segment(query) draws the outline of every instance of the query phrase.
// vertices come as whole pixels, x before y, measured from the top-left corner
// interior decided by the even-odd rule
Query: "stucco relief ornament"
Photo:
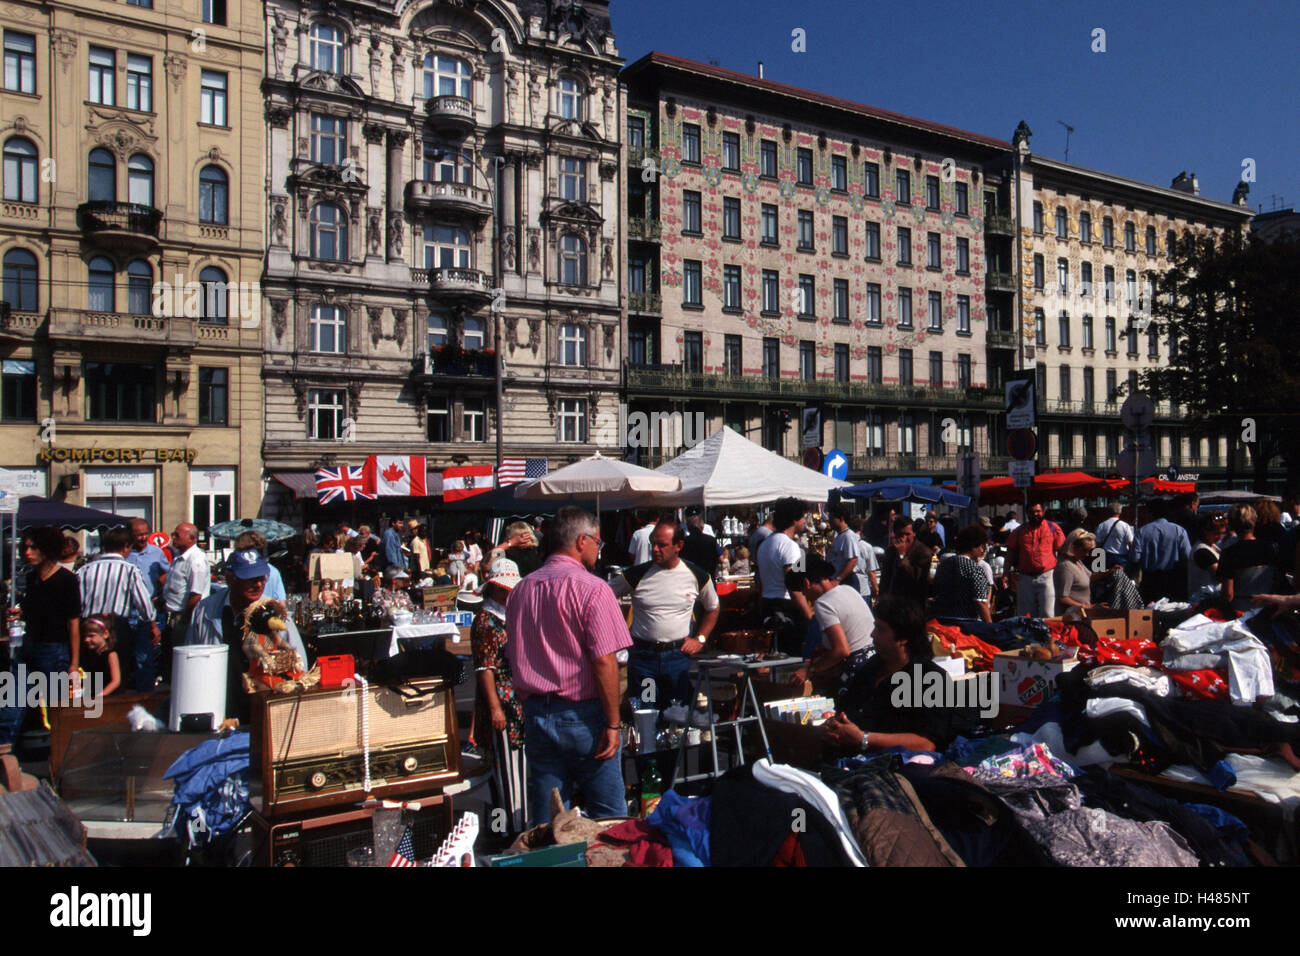
[[[390,248],[395,256],[401,256],[402,252],[403,238],[403,230],[402,223],[398,215],[390,212],[390,218],[388,234],[388,239]]]
[[[605,278],[611,278],[613,274],[613,241],[606,239],[603,244],[602,263],[602,273]]]
[[[277,342],[283,339],[286,328],[286,300],[280,299],[271,299],[272,327]]]
[[[372,345],[377,345],[382,336],[382,331],[381,318],[382,312],[381,308],[375,307],[367,307],[367,311],[369,323],[369,331],[372,342]]]
[[[372,96],[379,96],[379,85],[382,66],[382,54],[378,35],[372,35],[369,46],[368,59]]]
[[[393,338],[399,348],[403,347],[406,335],[407,309],[393,309],[394,325]]]
[[[376,208],[368,209],[367,232],[367,245],[370,255],[379,255],[381,247],[381,211]]]
[[[400,103],[404,98],[404,79],[405,67],[403,45],[395,39],[392,43],[391,64],[394,92],[394,98]]]
[[[284,199],[278,199],[273,202],[272,209],[272,230],[276,245],[284,245],[286,241],[287,226],[285,204]]]
[[[506,229],[502,238],[502,256],[505,267],[508,271],[513,271],[516,267],[516,250],[515,252],[516,236],[513,228]]]
[[[528,250],[529,266],[531,270],[536,271],[540,264],[540,235],[537,229],[529,228],[529,245]]]
[[[274,15],[275,23],[271,30],[273,38],[273,55],[276,79],[282,78],[287,47],[287,29],[285,25],[285,17],[283,11],[275,10]]]

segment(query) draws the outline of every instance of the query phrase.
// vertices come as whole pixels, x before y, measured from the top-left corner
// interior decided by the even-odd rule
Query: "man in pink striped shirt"
[[[617,652],[632,645],[623,613],[609,585],[591,573],[599,556],[601,541],[597,518],[578,507],[561,508],[548,532],[550,556],[542,567],[523,579],[510,593],[506,614],[507,650],[515,691],[523,701],[529,799],[534,826],[550,821],[550,790],[558,788],[567,806],[571,799],[573,782],[580,783],[591,818],[626,815],[620,749]]]

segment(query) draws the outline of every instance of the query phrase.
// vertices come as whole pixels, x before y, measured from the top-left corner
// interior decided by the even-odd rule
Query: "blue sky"
[[[611,0],[611,16],[620,52],[630,63],[653,49],[751,74],[762,59],[767,78],[1007,139],[1023,117],[1035,133],[1030,146],[1040,155],[1063,159],[1067,132],[1057,120],[1072,124],[1069,161],[1164,186],[1181,170],[1198,173],[1202,195],[1228,202],[1248,157],[1256,162],[1249,203],[1271,209],[1273,194],[1300,208],[1300,73],[1294,47],[1300,31],[1300,4],[1285,0],[1233,4],[1204,2],[1021,2],[888,4],[867,0],[801,3],[767,0]],[[806,30],[806,53],[792,52],[792,30]],[[1105,53],[1092,52],[1094,29],[1105,29]]]

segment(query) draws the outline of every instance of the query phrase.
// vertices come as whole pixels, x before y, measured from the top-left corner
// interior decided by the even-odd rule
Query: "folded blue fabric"
[[[697,867],[710,867],[709,837],[711,821],[711,798],[683,797],[671,788],[663,794],[659,803],[646,822],[660,830],[667,839],[672,850],[674,866]]]
[[[1208,771],[1206,775],[1213,785],[1220,791],[1227,789],[1235,785],[1237,778],[1234,770],[1225,760],[1221,760]]]
[[[1211,805],[1188,803],[1186,807],[1206,819],[1220,831],[1220,837],[1244,843],[1249,839],[1249,832],[1247,826],[1237,817],[1219,808]]]

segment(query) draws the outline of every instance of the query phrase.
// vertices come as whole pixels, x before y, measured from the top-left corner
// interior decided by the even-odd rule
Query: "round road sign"
[[[820,472],[823,460],[823,454],[820,448],[810,447],[803,451],[802,460],[804,465],[809,468]]]
[[[1015,429],[1008,433],[1006,445],[1008,453],[1011,457],[1017,460],[1029,460],[1035,458],[1037,446],[1035,433],[1029,429]]]

